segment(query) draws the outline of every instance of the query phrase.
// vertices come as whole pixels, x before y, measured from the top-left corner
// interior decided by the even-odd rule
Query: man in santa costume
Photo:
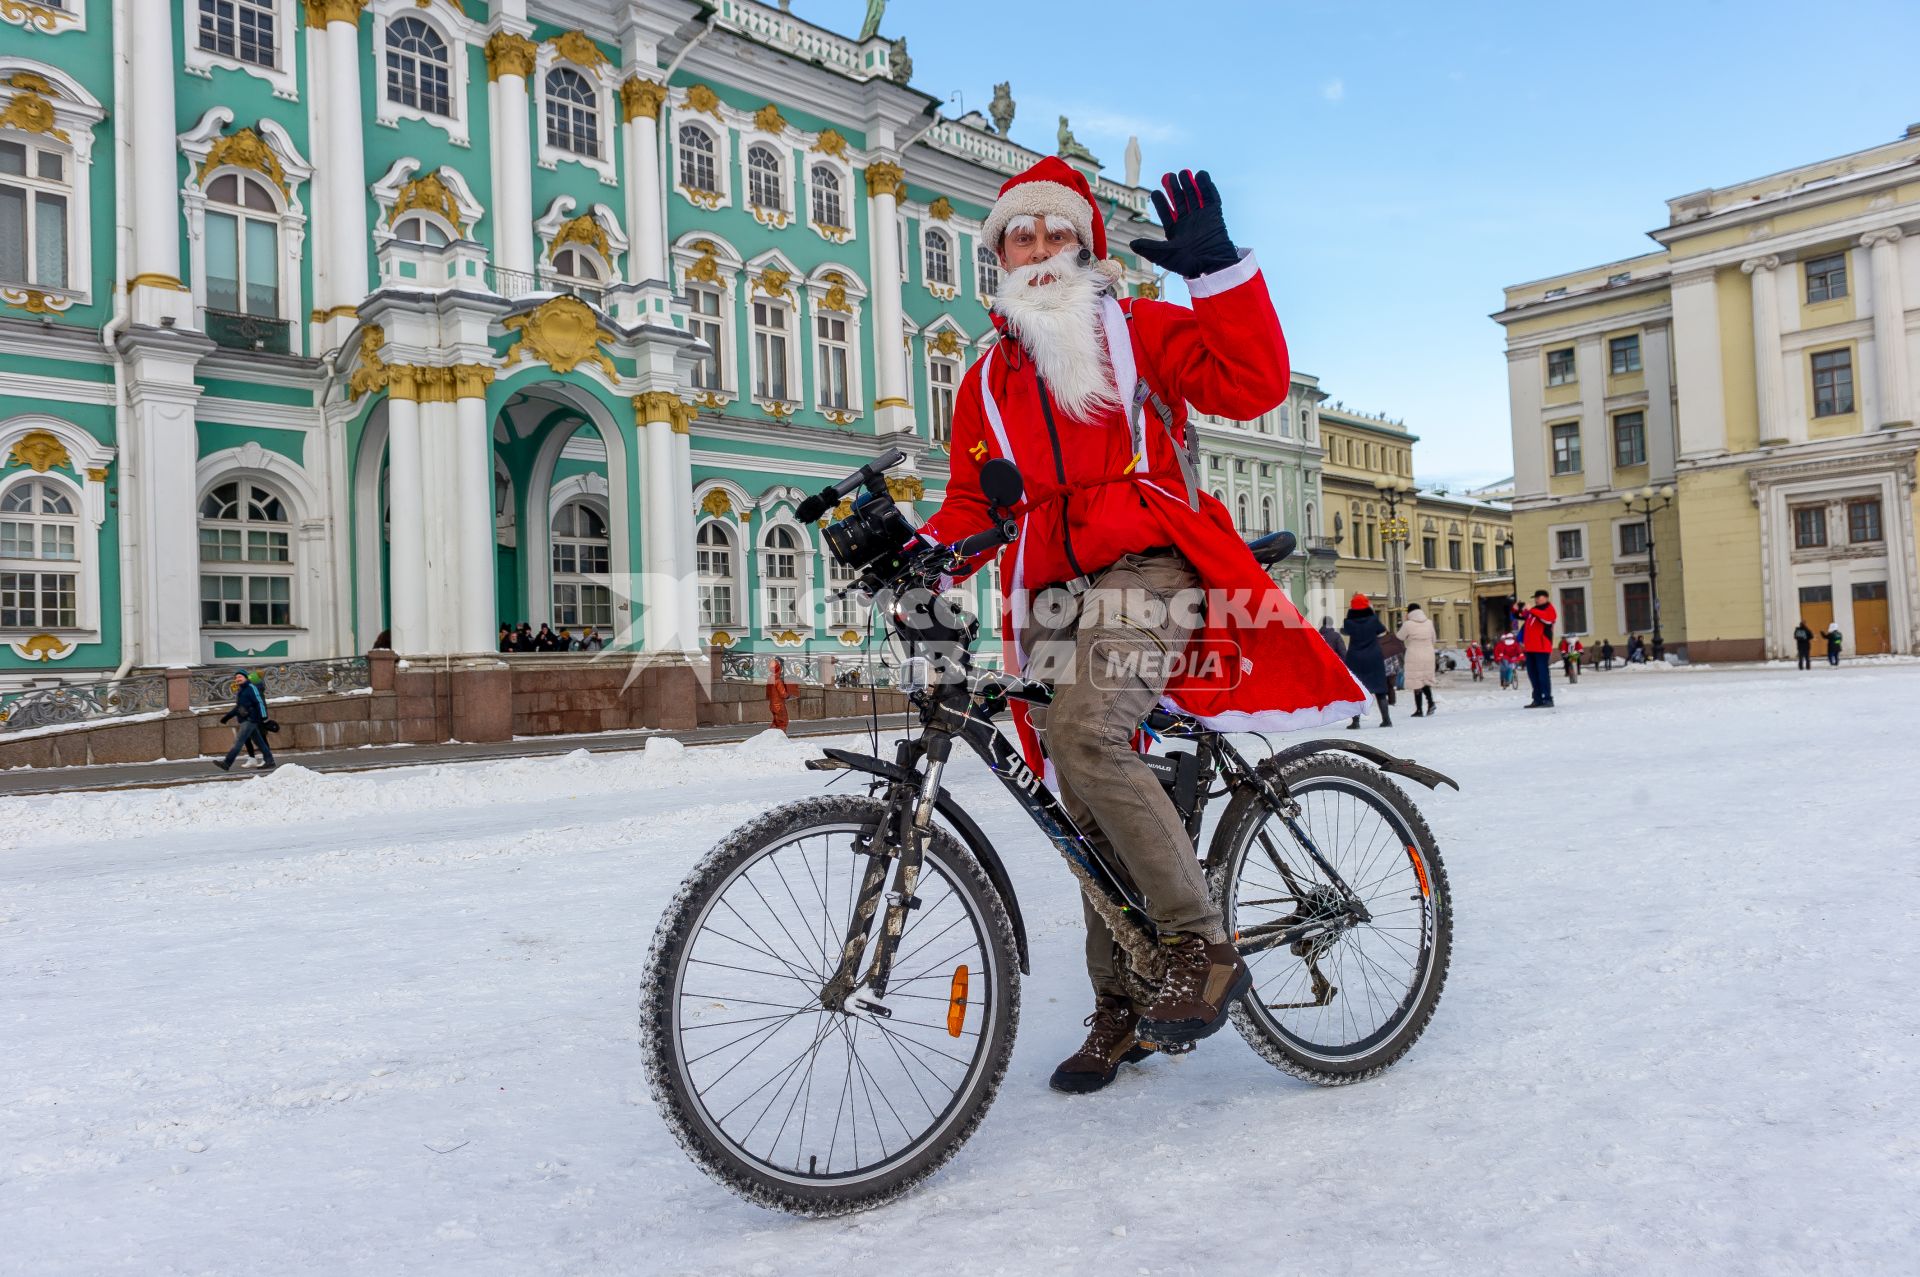
[[[1286,730],[1346,719],[1365,700],[1350,675],[1251,555],[1222,504],[1196,487],[1186,442],[1187,408],[1244,420],[1273,409],[1288,396],[1290,368],[1282,331],[1254,256],[1231,243],[1213,183],[1205,172],[1168,175],[1153,199],[1167,239],[1132,241],[1133,252],[1186,279],[1193,307],[1115,297],[1124,269],[1108,257],[1105,227],[1085,177],[1055,157],[1006,182],[981,234],[999,253],[1006,277],[992,307],[1002,339],[969,370],[956,401],[948,495],[921,535],[946,543],[992,526],[978,471],[991,456],[1012,459],[1027,480],[1018,539],[1002,553],[1001,576],[1012,666],[1056,684],[1053,705],[1019,724],[1030,754],[1044,742],[1044,765],[1075,822],[1142,893],[1169,965],[1156,1002],[1135,1007],[1121,982],[1121,957],[1105,922],[1087,906],[1087,962],[1097,1002],[1086,1043],[1054,1072],[1052,1086],[1073,1093],[1100,1089],[1150,1045],[1183,1045],[1216,1030],[1251,978],[1226,933],[1177,810],[1134,748],[1135,732],[1148,712],[1163,702],[1221,730]]]

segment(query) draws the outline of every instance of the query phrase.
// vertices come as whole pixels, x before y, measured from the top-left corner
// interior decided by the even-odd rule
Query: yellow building
[[[1567,633],[1615,640],[1659,630],[1668,646],[1697,661],[1791,656],[1795,625],[1839,626],[1849,652],[1914,652],[1916,639],[1915,466],[1920,430],[1914,428],[1920,252],[1908,232],[1920,228],[1920,125],[1890,144],[1668,201],[1668,225],[1650,233],[1660,251],[1506,289],[1504,308],[1515,468],[1514,528],[1521,590],[1550,589]]]
[[[1419,438],[1398,421],[1321,404],[1320,421],[1325,456],[1321,471],[1325,531],[1338,552],[1337,597],[1312,618],[1333,617],[1337,623],[1352,593],[1365,593],[1388,626],[1396,628],[1408,605],[1418,603],[1433,617],[1442,647],[1460,646],[1495,635],[1512,597],[1510,513],[1502,503],[1416,485],[1412,446]]]

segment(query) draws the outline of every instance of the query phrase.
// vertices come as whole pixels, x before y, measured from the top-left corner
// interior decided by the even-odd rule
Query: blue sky
[[[1127,135],[1140,135],[1147,179],[1168,167],[1207,167],[1217,178],[1235,239],[1258,250],[1298,367],[1347,405],[1402,418],[1421,439],[1414,455],[1423,481],[1480,482],[1511,473],[1502,335],[1491,319],[1505,285],[1650,251],[1668,198],[1891,141],[1920,118],[1914,51],[1920,47],[1920,2],[1698,0],[1553,6],[1502,3],[1230,2],[1090,0],[892,0],[881,31],[908,38],[918,87],[984,111],[996,81],[1010,79],[1018,107],[1013,140],[1051,153],[1059,113],[1117,177]],[[852,35],[865,0],[793,0],[797,15]]]

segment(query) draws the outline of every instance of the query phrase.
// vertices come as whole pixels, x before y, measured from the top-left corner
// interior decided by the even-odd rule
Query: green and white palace
[[[908,454],[895,488],[929,512],[942,496],[953,393],[994,335],[985,307],[999,272],[978,230],[1001,181],[1038,159],[975,114],[954,121],[908,81],[903,43],[846,37],[746,0],[0,0],[0,688],[160,667],[328,658],[365,652],[384,631],[403,657],[491,652],[501,622],[593,626],[616,647],[691,662],[717,650],[756,658],[857,653],[863,619],[826,598],[837,582],[818,533],[792,516],[799,498],[890,446]],[[1317,391],[1305,377],[1270,422],[1207,424],[1211,480],[1254,527],[1295,521],[1318,496]],[[1146,191],[1108,178],[1070,142],[1121,245],[1153,228]],[[1135,292],[1158,287],[1150,270],[1130,261]]]

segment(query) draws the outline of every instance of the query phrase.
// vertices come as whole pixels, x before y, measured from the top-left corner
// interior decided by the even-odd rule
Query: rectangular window
[[[1856,603],[1887,599],[1887,581],[1856,581],[1851,584],[1850,591],[1852,601]]]
[[[200,49],[268,68],[275,66],[274,9],[273,0],[199,0],[198,42]]]
[[[1485,542],[1477,541],[1472,544],[1472,558],[1473,570],[1477,573],[1485,571]]]
[[[1792,510],[1796,549],[1807,549],[1825,547],[1828,543],[1827,518],[1825,506],[1802,506]]]
[[[1814,353],[1811,357],[1814,388],[1814,416],[1819,417],[1848,414],[1854,411],[1853,381],[1850,349]]]
[[[720,371],[722,354],[721,301],[719,293],[705,289],[689,289],[687,296],[690,310],[689,323],[691,334],[709,347],[710,353],[700,357],[693,370],[692,381],[696,389],[719,390],[723,385]]]
[[[1609,345],[1610,367],[1612,374],[1618,375],[1642,371],[1639,338],[1638,334],[1610,339]]]
[[[1625,628],[1630,634],[1652,629],[1651,587],[1648,581],[1633,580],[1622,583],[1623,619]]]
[[[761,300],[753,303],[755,358],[755,393],[762,398],[784,401],[788,399],[787,367],[787,309]]]
[[[1557,349],[1547,353],[1547,382],[1549,386],[1555,386],[1573,383],[1576,378],[1574,348]]]
[[[733,589],[730,584],[702,584],[700,588],[701,608],[703,624],[709,627],[734,624]]]
[[[1830,585],[1800,587],[1798,594],[1799,600],[1802,605],[1813,604],[1832,604],[1832,589]]]
[[[0,628],[11,629],[29,628],[72,629],[77,627],[77,578],[74,574],[56,573],[12,572],[0,572]]]
[[[579,603],[580,623],[590,626],[612,628],[613,620],[610,587],[591,584],[582,584],[580,588],[580,599]]]
[[[1642,412],[1636,411],[1618,414],[1613,420],[1616,455],[1615,463],[1618,469],[1646,464],[1644,417]]]
[[[797,627],[800,622],[797,602],[798,594],[796,587],[788,586],[772,586],[766,590],[766,608],[765,625]]]
[[[1582,471],[1580,429],[1578,423],[1567,423],[1553,426],[1551,430],[1553,457],[1553,474],[1558,475],[1575,474]]]
[[[1578,561],[1584,559],[1583,533],[1580,528],[1561,529],[1556,532],[1556,559],[1561,562]]]
[[[1588,632],[1586,587],[1563,587],[1560,592],[1560,605],[1558,610],[1562,631],[1568,635],[1581,635]]]
[[[930,362],[929,376],[932,399],[932,437],[935,442],[951,442],[957,378],[957,363],[937,358]]]
[[[1437,563],[1437,538],[1432,536],[1425,536],[1422,543],[1422,559],[1423,567],[1430,570],[1435,568]]]
[[[1848,292],[1845,253],[1840,253],[1807,260],[1805,264],[1807,302],[1814,303],[1844,298]]]
[[[66,158],[64,153],[13,141],[0,141],[0,279],[62,290],[69,286],[68,197],[64,181]]]
[[[1849,542],[1855,545],[1883,541],[1881,501],[1876,498],[1848,501],[1847,508]]]
[[[845,410],[850,404],[849,377],[850,349],[847,339],[847,320],[838,314],[819,314],[816,320],[818,363],[816,373],[821,407]]]
[[[1507,542],[1496,543],[1495,550],[1495,570],[1504,573],[1507,569]]]
[[[1619,525],[1619,553],[1621,557],[1644,556],[1648,552],[1647,524],[1643,522],[1632,522]]]
[[[1457,540],[1449,540],[1447,547],[1448,570],[1458,572],[1462,567],[1462,551],[1461,542]]]

